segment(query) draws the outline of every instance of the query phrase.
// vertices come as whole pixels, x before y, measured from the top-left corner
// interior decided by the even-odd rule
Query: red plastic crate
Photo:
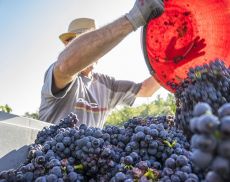
[[[206,63],[218,58],[224,61],[228,67],[230,64],[230,0],[167,0],[165,3],[165,12],[158,18],[149,20],[147,24],[143,29],[142,34],[143,51],[147,65],[151,73],[155,78],[163,87],[172,92],[176,92],[167,83],[172,82],[178,84],[186,78],[189,68]]]

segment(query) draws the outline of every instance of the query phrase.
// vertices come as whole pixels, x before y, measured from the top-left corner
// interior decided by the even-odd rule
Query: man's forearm
[[[67,76],[72,76],[79,72],[86,67],[96,61],[103,56],[114,47],[125,37],[134,30],[132,26],[126,17],[122,17],[117,20],[99,29],[82,35],[71,42],[63,51],[59,56],[58,60],[57,65],[62,73]]]
[[[152,76],[148,78],[142,82],[142,84],[141,88],[137,94],[137,97],[151,97],[160,87],[160,85]]]

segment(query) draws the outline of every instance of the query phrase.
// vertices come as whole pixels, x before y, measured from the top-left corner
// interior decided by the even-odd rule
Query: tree
[[[0,111],[8,113],[11,113],[12,112],[12,108],[6,104],[7,105],[0,105]]]
[[[168,105],[175,115],[176,111],[176,103],[175,96],[172,94],[168,94],[166,101],[167,104],[168,102]]]
[[[122,124],[126,121],[128,121],[126,120],[135,116],[139,116],[140,114],[140,110],[126,106],[121,109],[117,109],[112,112],[108,117],[106,123],[107,124],[111,125],[122,126]]]
[[[33,119],[37,119],[38,120],[39,119],[38,115],[39,117],[38,112],[37,110],[36,112],[32,113],[26,112],[24,115],[24,117],[32,118]]]
[[[128,121],[128,119],[132,119],[131,118],[140,116],[141,117],[153,116],[166,115],[174,115],[176,110],[175,99],[174,95],[170,94],[169,93],[167,97],[165,100],[158,95],[156,99],[157,100],[155,100],[149,104],[143,104],[137,107],[125,107],[121,109],[117,109],[112,112],[108,117],[106,121],[105,125],[111,125],[122,126],[124,122]]]

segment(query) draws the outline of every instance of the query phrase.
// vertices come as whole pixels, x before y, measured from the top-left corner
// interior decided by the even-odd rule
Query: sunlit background
[[[12,109],[13,114],[23,115],[26,112],[34,112],[38,110],[40,103],[40,93],[43,81],[44,73],[50,64],[54,62],[64,47],[58,37],[61,33],[66,32],[69,24],[73,19],[81,17],[88,17],[96,19],[97,27],[105,25],[127,13],[133,5],[134,1],[120,0],[98,0],[94,1],[90,0],[40,0],[34,1],[22,0],[18,1],[8,0],[0,0],[0,93],[0,105],[8,104]],[[141,28],[127,37],[115,48],[100,60],[95,71],[101,72],[113,76],[117,79],[130,80],[137,82],[141,82],[150,75],[143,56],[141,48]],[[151,98],[139,99],[135,100],[134,107],[143,103],[149,103],[158,95],[165,97],[168,92],[162,88]]]

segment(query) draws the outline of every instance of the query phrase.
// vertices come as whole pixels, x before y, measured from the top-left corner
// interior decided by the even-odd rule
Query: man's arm
[[[113,22],[97,30],[84,34],[77,38],[72,41],[61,53],[58,58],[58,61],[56,62],[53,75],[54,75],[54,80],[56,88],[55,90],[60,90],[73,80],[76,73],[80,72],[80,71],[96,61],[103,56],[121,41],[125,37],[131,32],[133,31],[132,25],[128,19],[124,16]]]
[[[73,40],[63,51],[59,56],[54,68],[53,76],[54,82],[54,93],[62,89],[73,80],[76,74],[102,57],[114,47],[124,38],[131,32],[135,30],[141,26],[145,25],[147,21],[150,16],[155,18],[159,16],[163,13],[164,9],[164,4],[162,0],[136,0],[135,4],[129,13],[113,22],[99,29],[92,32],[87,33]]]
[[[142,85],[139,91],[136,96],[137,97],[151,97],[160,87],[159,83],[152,77],[152,76],[148,78],[142,82]]]

